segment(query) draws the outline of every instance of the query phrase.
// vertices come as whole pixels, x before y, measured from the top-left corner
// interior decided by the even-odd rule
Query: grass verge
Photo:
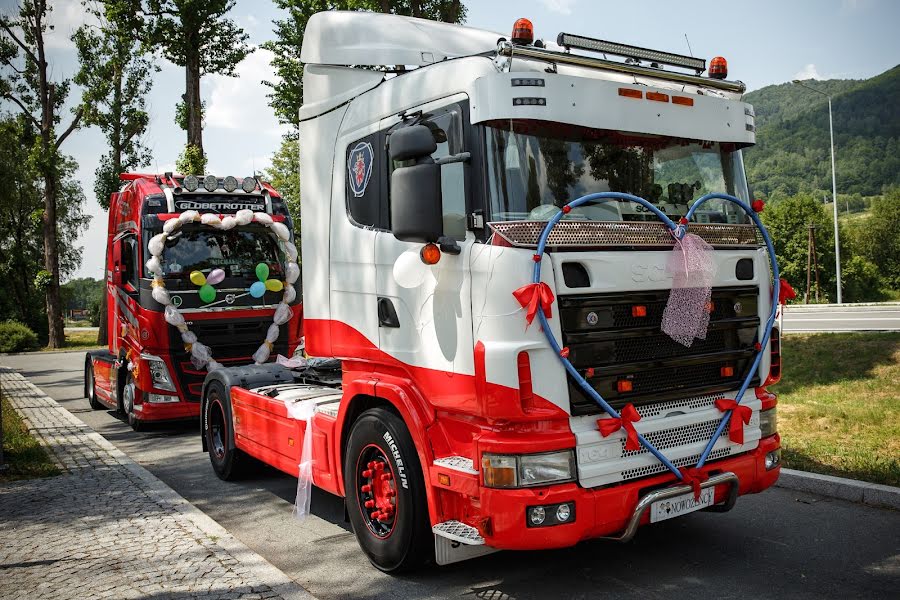
[[[100,347],[97,342],[97,330],[91,330],[89,331],[79,331],[67,332],[65,335],[65,343],[63,348],[52,349],[48,347],[41,348],[41,351],[57,350],[84,349],[91,349]]]
[[[5,463],[9,467],[5,470],[0,472],[0,482],[51,476],[60,474],[60,470],[52,460],[45,449],[29,432],[21,418],[9,403],[7,397],[2,397],[2,406],[3,450]]]
[[[900,333],[849,333],[830,334],[788,335],[783,337],[784,378],[774,389],[779,395],[778,414],[785,466],[801,470],[846,477],[900,487]]]

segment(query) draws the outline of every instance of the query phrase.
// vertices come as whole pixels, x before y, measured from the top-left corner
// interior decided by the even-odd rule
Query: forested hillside
[[[749,179],[756,194],[773,198],[788,196],[801,192],[810,192],[820,198],[824,192],[831,196],[830,154],[827,101],[825,97],[800,86],[789,83],[762,88],[746,94],[745,99],[755,107],[758,145],[745,153]],[[879,195],[886,187],[900,185],[900,110],[897,105],[900,94],[900,65],[869,80],[833,80],[808,82],[811,86],[832,95],[839,194]]]

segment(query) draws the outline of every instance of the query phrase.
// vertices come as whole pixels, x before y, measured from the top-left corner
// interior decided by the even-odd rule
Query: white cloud
[[[219,128],[259,133],[262,132],[279,134],[287,132],[286,126],[279,125],[272,110],[268,105],[267,95],[269,88],[261,83],[262,80],[276,80],[275,73],[270,63],[274,55],[271,51],[258,48],[237,66],[236,77],[212,75],[204,79],[210,89],[206,119],[206,126],[210,128]]]
[[[96,19],[85,12],[80,0],[58,0],[52,4],[52,11],[49,16],[48,23],[54,28],[45,34],[45,44],[47,48],[68,50],[76,47],[70,38],[80,26],[88,22],[97,23]]]
[[[807,64],[798,72],[794,75],[793,79],[802,80],[810,80],[808,79],[820,80],[824,79],[818,72],[815,64]]]
[[[541,2],[548,11],[558,13],[564,15],[571,15],[573,6],[577,0],[541,0]]]

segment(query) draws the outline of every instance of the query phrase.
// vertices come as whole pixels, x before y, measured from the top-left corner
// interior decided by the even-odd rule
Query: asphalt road
[[[450,566],[402,576],[385,576],[367,563],[345,521],[342,500],[322,492],[312,498],[313,516],[301,524],[290,515],[297,480],[263,468],[256,479],[226,484],[215,477],[201,448],[196,424],[136,433],[110,411],[92,411],[82,396],[83,353],[60,353],[0,357],[1,363],[18,369],[64,406],[320,599],[377,598],[403,599],[469,597],[491,600],[616,597],[621,598],[896,598],[900,583],[900,513],[777,488],[758,495],[742,497],[729,514],[696,513],[641,529],[632,543],[587,542],[570,549],[539,552],[503,552]]]
[[[864,331],[900,331],[900,305],[886,305],[815,307],[788,307],[784,313],[783,324],[785,333],[815,332]]]

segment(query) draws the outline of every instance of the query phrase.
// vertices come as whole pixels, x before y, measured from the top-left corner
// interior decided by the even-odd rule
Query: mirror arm
[[[439,237],[437,242],[442,253],[453,255],[458,255],[461,253],[461,249],[456,240],[448,235]]]
[[[471,152],[463,152],[457,154],[444,157],[438,159],[434,161],[434,164],[441,165],[463,162],[468,162],[471,157]]]

